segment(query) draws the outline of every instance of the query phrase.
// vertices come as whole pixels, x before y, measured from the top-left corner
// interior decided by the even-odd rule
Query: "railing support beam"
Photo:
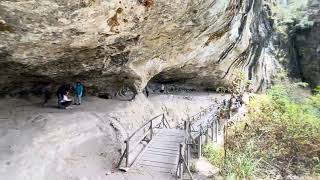
[[[214,132],[215,136],[215,142],[218,142],[218,122],[219,121],[215,120],[215,134]]]
[[[214,142],[214,134],[215,126],[214,128],[215,124],[215,121],[212,121],[211,126],[211,142]]]
[[[127,151],[126,150],[126,148],[122,155],[117,165],[117,168],[119,168],[121,164],[123,159],[126,155]]]
[[[202,129],[200,129],[200,134],[198,140],[199,141],[198,144],[198,158],[201,158],[202,154],[201,150],[202,152]]]
[[[207,144],[209,140],[209,127],[207,125],[206,134],[205,132],[206,136],[205,143]]]
[[[129,167],[129,141],[124,142],[126,143],[126,167]]]
[[[153,134],[153,124],[151,120],[150,125],[150,142],[152,140]]]
[[[184,170],[183,161],[183,157],[182,153],[183,149],[183,144],[180,144],[179,153],[179,178],[182,178],[183,176],[183,168]]]

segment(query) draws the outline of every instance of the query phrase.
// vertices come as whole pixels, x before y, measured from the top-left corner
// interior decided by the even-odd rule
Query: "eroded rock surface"
[[[181,83],[201,88],[214,88],[220,86],[228,86],[234,77],[239,71],[243,71],[247,79],[253,80],[253,90],[260,90],[269,85],[277,65],[271,53],[273,46],[269,40],[270,36],[271,26],[267,19],[268,15],[261,0],[226,1],[222,0],[177,0],[173,1],[161,0],[83,0],[79,1],[67,0],[54,1],[50,0],[2,0],[0,4],[0,88],[1,94],[32,91],[39,83],[53,81],[56,85],[65,81],[84,80],[85,84],[92,93],[101,92],[113,94],[125,85],[139,92],[149,81],[160,83]]]

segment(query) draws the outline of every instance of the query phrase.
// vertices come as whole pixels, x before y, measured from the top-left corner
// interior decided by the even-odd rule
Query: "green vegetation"
[[[228,129],[226,156],[223,161],[220,159],[222,150],[211,146],[204,148],[205,156],[215,165],[221,168],[222,174],[228,179],[252,179],[256,176],[262,177],[266,176],[270,176],[270,172],[278,174],[284,178],[290,174],[297,175],[320,175],[320,97],[319,88],[315,89],[315,95],[310,95],[301,93],[301,88],[307,85],[304,83],[298,83],[288,86],[276,85],[264,95],[256,95],[250,102],[248,106],[248,112],[245,119],[237,124]]]
[[[255,173],[258,165],[259,165],[260,160],[255,159],[254,145],[254,141],[249,141],[244,147],[244,149],[235,149],[230,153],[228,153],[225,159],[225,162],[223,172],[227,179],[248,179],[252,177]]]
[[[315,23],[314,22],[309,20],[308,9],[307,10],[308,0],[287,0],[287,2],[281,1],[274,2],[269,4],[272,12],[271,18],[274,19],[276,27],[277,32],[284,34],[282,35],[287,35],[289,30],[294,30],[298,28],[306,28],[311,26]]]
[[[224,156],[224,152],[223,148],[217,147],[211,144],[205,145],[203,149],[204,156],[209,160],[209,162],[215,166],[220,168],[221,170],[222,175],[224,175],[226,179],[231,179],[229,180],[238,179],[247,179],[253,176],[256,170],[257,165],[260,164],[258,160],[254,159],[253,145],[254,144],[250,143],[245,147],[246,148],[239,151],[233,151],[232,153],[228,153],[228,154],[225,158]]]
[[[224,152],[223,148],[215,146],[212,144],[207,144],[203,146],[203,155],[208,159],[210,163],[217,167],[222,167],[224,159]]]
[[[276,22],[279,26],[286,25],[297,25],[303,27],[308,26],[313,24],[313,22],[308,20],[307,9],[308,0],[300,1],[302,0],[291,0],[286,3],[282,2],[272,3],[271,8],[271,9],[273,13],[273,17],[276,21]]]
[[[292,0],[287,3],[280,2],[274,3],[273,2],[272,11],[275,13],[276,21],[277,19],[280,24],[286,24],[293,23],[298,20],[304,18],[306,14],[305,10],[308,1],[294,0]]]

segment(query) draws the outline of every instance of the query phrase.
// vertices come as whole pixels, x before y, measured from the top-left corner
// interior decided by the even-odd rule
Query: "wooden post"
[[[188,123],[187,121],[184,121],[184,126],[185,136],[188,136]],[[188,138],[189,138],[190,137],[188,137]],[[186,141],[185,140],[185,142],[186,142]]]
[[[227,126],[225,123],[223,130],[224,128],[224,156],[225,158],[224,159],[228,158],[227,157],[227,134],[228,136],[227,131]]]
[[[207,144],[208,143],[209,135],[209,126],[207,126],[206,132],[206,136],[205,143]]]
[[[150,142],[152,140],[153,134],[153,123],[152,122],[154,121],[151,121],[150,124]]]
[[[198,158],[201,158],[202,152],[201,154],[201,150],[202,146],[201,147],[202,141],[202,128],[200,128],[200,134],[198,140],[199,138],[198,147]]]
[[[216,119],[215,124],[215,133],[214,131],[215,135],[215,142],[218,142],[218,122]]]
[[[183,144],[180,144],[180,146],[179,150],[180,148],[179,153],[179,169],[180,169],[179,173],[179,177],[182,178],[183,174],[183,169],[182,154],[182,150]]]
[[[126,150],[125,150],[122,155],[117,165],[117,167],[118,169],[121,165],[123,159],[126,155]]]
[[[186,151],[186,157],[185,155],[186,159],[186,164],[188,165],[186,165],[189,169],[189,158],[190,160],[189,153],[189,145],[187,140],[186,146],[187,150]]]
[[[189,147],[189,143],[190,133],[189,135],[190,131],[191,125],[190,121],[187,121],[186,126],[187,130],[186,133],[187,137],[185,141],[186,147],[187,148],[186,151],[186,156],[185,154],[186,160],[187,168],[189,168],[189,162],[190,158],[189,156],[190,152],[188,151],[190,151]]]
[[[166,125],[165,124],[164,115],[163,113],[162,116],[162,121],[163,129]]]
[[[129,165],[129,141],[124,142],[126,143],[126,167],[130,166]]]
[[[214,140],[214,131],[215,127],[214,126],[215,122],[214,120],[211,124],[211,142],[215,141]]]

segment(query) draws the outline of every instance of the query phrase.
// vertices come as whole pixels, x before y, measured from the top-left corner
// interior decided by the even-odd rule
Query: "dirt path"
[[[139,95],[135,100],[130,102],[126,101],[108,100],[91,97],[84,98],[84,103],[80,106],[72,106],[72,109],[62,110],[54,108],[56,103],[55,100],[50,101],[49,107],[42,108],[39,103],[41,100],[36,98],[24,99],[16,99],[12,98],[0,99],[0,179],[20,180],[24,179],[43,180],[41,179],[52,180],[77,179],[95,180],[100,179],[134,179],[135,177],[139,179],[155,179],[153,174],[148,175],[148,172],[113,173],[107,176],[106,173],[114,171],[113,169],[119,158],[120,152],[123,147],[123,143],[124,138],[138,127],[145,121],[159,114],[164,112],[172,125],[178,124],[181,119],[193,114],[213,103],[213,98],[219,98],[220,95],[204,93],[195,93],[193,94],[167,95],[153,95],[147,99],[144,95]]]

